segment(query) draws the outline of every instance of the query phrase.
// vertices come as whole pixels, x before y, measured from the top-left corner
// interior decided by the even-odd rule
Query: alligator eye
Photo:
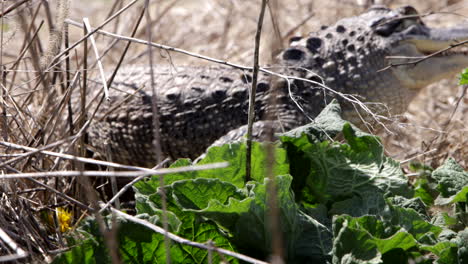
[[[382,36],[387,37],[394,33],[403,31],[409,28],[414,25],[418,24],[423,26],[424,24],[418,15],[417,11],[414,7],[410,6],[405,6],[400,8],[399,7],[396,11],[398,15],[383,19],[374,24],[375,29],[374,29],[376,33]]]
[[[399,19],[395,19],[393,20],[389,20],[385,21],[385,20],[381,22],[376,26],[375,31],[378,35],[380,35],[384,37],[388,37],[389,36],[393,33],[398,31],[397,29],[399,28],[402,22],[403,21]]]
[[[418,11],[413,7],[408,5],[400,8],[397,11],[405,18],[402,18],[402,23],[398,31],[401,31],[415,24],[420,24],[424,25],[424,24],[420,18],[419,15]]]
[[[397,9],[397,12],[403,15],[407,15],[405,16],[412,15],[418,15],[418,12],[413,6],[407,5],[408,6],[404,6]]]

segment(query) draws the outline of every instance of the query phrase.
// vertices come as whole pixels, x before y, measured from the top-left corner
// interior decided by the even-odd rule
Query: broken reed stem
[[[271,235],[271,249],[272,255],[270,259],[272,263],[283,263],[284,254],[283,245],[283,237],[280,220],[279,202],[277,188],[276,176],[274,172],[275,162],[275,144],[271,142],[275,142],[274,133],[274,126],[266,126],[266,132],[267,138],[264,144],[265,148],[266,164],[266,176],[269,180],[267,187],[267,220],[267,227]],[[271,58],[274,63],[278,51],[283,49],[282,44],[281,32],[279,27],[278,16],[275,14],[278,9],[278,0],[272,0],[268,5],[271,20],[274,27],[275,35],[270,40],[270,46]],[[267,104],[269,107],[276,108],[277,100],[278,87],[270,84],[271,89]],[[267,116],[267,120],[275,120],[274,111],[266,112]]]
[[[282,35],[281,30],[280,30],[278,21],[279,15],[278,16],[279,5],[278,0],[269,0],[267,5],[269,12],[269,14],[271,21],[273,27],[274,33],[273,37],[270,40],[270,44],[271,60],[273,61],[278,53],[285,49],[285,48],[282,41]]]
[[[152,116],[152,120],[153,146],[155,150],[156,160],[157,163],[161,163],[162,157],[162,152],[160,142],[160,133],[159,129],[160,127],[159,118],[158,101],[155,83],[153,67],[153,51],[151,45],[147,45],[150,70],[150,82],[152,93],[151,98]],[[164,240],[166,263],[169,264],[171,263],[170,247],[171,242],[167,235],[169,229],[168,222],[167,210],[166,195],[164,188],[160,188],[159,192],[162,199],[162,221],[164,232],[165,230]],[[145,8],[146,30],[147,39],[149,44],[152,43],[151,16],[150,13],[150,7],[149,0],[145,0]],[[159,177],[159,182],[160,186],[164,186],[164,178],[161,174]]]
[[[146,34],[148,39],[147,42],[148,54],[149,54],[148,58],[150,74],[150,83],[152,91],[152,96],[151,101],[152,111],[153,117],[152,115],[153,131],[153,145],[155,149],[156,158],[156,162],[159,163],[162,161],[162,153],[160,143],[160,134],[159,130],[160,126],[159,121],[159,112],[157,104],[157,99],[158,101],[157,94],[155,84],[155,79],[153,67],[153,52],[151,44],[152,42],[152,31],[150,26],[151,22],[151,17],[149,11],[149,0],[145,0],[145,4]]]
[[[90,35],[89,40],[90,38],[91,45],[95,54],[97,63],[99,70],[101,78],[104,91],[104,96],[108,101],[109,97],[109,90],[107,85],[106,78],[100,56],[95,42],[94,35]],[[86,89],[85,84],[82,95],[82,114],[79,121],[81,127],[84,123],[85,114],[86,98]],[[117,181],[114,176],[110,178],[112,194],[115,195],[118,191]],[[85,28],[84,34],[86,35],[91,30],[91,26],[87,17],[83,18],[83,24]],[[116,208],[120,210],[120,202],[118,198],[116,200]],[[87,68],[87,56],[85,56],[84,61],[84,65],[86,65],[85,70],[86,72]],[[85,51],[87,51],[87,46],[85,46]],[[81,151],[82,153],[84,149],[82,147]],[[79,145],[84,146],[84,143]],[[113,168],[108,168],[111,170]]]
[[[0,124],[0,129],[2,133],[1,137],[2,135],[3,140],[7,141],[8,139],[7,112],[6,95],[7,91],[3,89],[6,89],[6,79],[5,81],[6,75],[5,68],[3,65],[3,30],[0,31],[0,76],[1,80],[0,95],[1,104],[0,104],[3,110],[2,109]],[[1,19],[1,28],[3,29],[4,25],[4,16],[2,16]],[[4,1],[2,1],[1,10],[2,8],[2,14],[4,11]]]
[[[255,38],[254,62],[253,67],[252,81],[251,90],[249,96],[248,122],[247,135],[246,161],[246,173],[245,182],[251,181],[251,158],[252,136],[252,131],[253,125],[255,118],[255,108],[256,92],[258,76],[259,68],[259,51],[263,22],[266,6],[268,0],[262,0],[261,10],[260,11]]]
[[[100,214],[122,195],[136,183],[144,179],[149,176],[139,176],[128,183],[122,188],[100,209]],[[170,160],[171,159],[167,158],[166,159],[153,168],[152,169],[154,170],[159,169],[168,163]]]
[[[107,85],[106,80],[104,69],[99,54],[95,41],[94,36],[90,34],[89,38],[91,42],[91,45],[95,54],[97,63],[101,78],[103,87],[104,89],[105,98],[108,99],[109,97],[109,90]],[[84,19],[83,17],[83,24],[86,29],[86,34],[92,30],[89,21],[89,19],[85,17]]]
[[[69,128],[70,135],[74,134],[73,117],[73,112],[72,107],[71,96],[67,102],[67,109],[68,113],[67,120]],[[67,89],[71,89],[70,67],[70,59],[68,51],[66,54],[65,67],[66,73],[65,71],[66,85]],[[65,23],[64,23],[63,27],[64,31],[64,44],[65,48],[69,48],[69,25]],[[80,140],[81,147],[84,148],[84,135],[82,140]],[[84,156],[83,154],[82,152],[82,156]]]
[[[131,44],[131,41],[128,41],[124,49],[114,70],[111,75],[107,81],[107,87],[111,87],[114,79],[126,56],[128,52],[129,48]],[[89,118],[89,122],[91,122],[94,118],[104,100],[105,96],[102,96],[95,109]],[[144,12],[144,8],[143,8],[138,20],[136,23],[132,33],[132,37],[134,36],[138,27],[141,22]],[[84,28],[85,27],[80,24],[80,27]]]
[[[83,83],[80,90],[80,98],[81,112],[79,118],[77,122],[80,129],[84,126],[86,115],[86,96],[87,92],[88,70],[88,43],[86,38],[83,43],[83,61],[82,65],[83,71]],[[85,146],[85,134],[80,135],[78,147],[79,145],[79,152],[82,157],[84,157],[86,153]],[[85,27],[83,27],[83,33],[85,36],[88,32],[88,29]],[[70,129],[72,134],[74,133],[72,129],[73,129],[73,118],[72,123]],[[66,50],[70,45],[66,45]],[[66,54],[68,59],[68,52],[64,54]]]
[[[84,195],[82,197],[86,199],[92,206],[95,210],[93,210],[93,214],[96,219],[100,231],[104,238],[104,242],[110,256],[112,263],[121,263],[118,251],[116,232],[117,226],[113,223],[111,228],[109,229],[105,223],[103,216],[99,213],[97,209],[99,206],[99,198],[90,180],[86,175],[88,172],[83,170],[84,168],[83,164],[78,164],[79,159],[77,158],[72,159],[73,163],[77,163],[79,170],[76,175],[78,183],[82,185],[83,189],[78,188],[79,191],[84,190]],[[78,121],[78,125],[80,128],[80,135],[88,126],[90,121],[80,126],[84,121],[86,98],[86,85],[84,85],[81,90],[80,104],[82,105],[81,114]],[[86,24],[86,18],[83,22],[84,26],[83,34],[86,35],[81,39],[85,42],[84,49],[85,56],[83,62],[83,68],[86,75],[88,69],[87,56],[87,37],[91,37],[91,41],[94,45],[91,33],[88,33],[87,27],[91,27]],[[71,47],[64,49],[66,50],[60,54],[67,54]],[[97,53],[97,48],[95,48],[96,57],[99,61],[99,56]],[[105,79],[103,79],[104,87],[108,87]],[[105,97],[103,96],[99,104],[100,105],[103,101]],[[53,60],[58,60],[59,56],[55,56]],[[94,118],[95,111],[93,115]]]

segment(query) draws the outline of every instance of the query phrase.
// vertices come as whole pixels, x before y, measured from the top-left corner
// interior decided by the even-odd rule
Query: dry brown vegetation
[[[61,19],[55,1],[18,1],[2,1],[1,12],[12,11],[2,17],[3,28],[1,49],[2,79],[0,133],[2,143],[0,147],[0,168],[3,173],[30,172],[46,172],[58,170],[79,169],[82,163],[4,144],[8,142],[37,149],[46,147],[49,151],[82,155],[83,144],[76,135],[83,124],[80,120],[80,112],[75,112],[72,126],[67,118],[69,109],[74,107],[68,105],[69,83],[79,71],[83,76],[82,67],[84,60],[83,43],[70,51],[68,67],[65,60],[58,60],[57,67],[49,68],[57,51],[53,47],[64,50],[63,41],[59,42],[63,30],[57,22]],[[253,62],[254,38],[260,1],[245,0],[218,1],[214,0],[174,0],[170,1],[153,1],[151,8],[153,41],[219,59],[250,66]],[[455,77],[433,85],[422,91],[401,119],[402,123],[392,125],[393,135],[383,135],[388,154],[400,160],[413,159],[435,167],[452,155],[463,167],[468,168],[468,98]],[[54,208],[71,204],[80,208],[75,210],[75,219],[86,213],[85,208],[89,203],[76,188],[76,182],[67,178],[47,178],[46,180],[22,179],[0,179],[0,228],[21,248],[30,254],[23,262],[48,261],[65,245],[60,233],[46,228],[39,218],[39,212],[53,212]],[[353,0],[312,1],[308,0],[282,0],[273,5],[266,16],[261,51],[261,64],[268,64],[282,45],[286,45],[290,37],[316,30],[323,24],[330,24],[342,17],[356,14],[365,9]],[[421,13],[445,11],[425,18],[428,24],[440,26],[462,22],[468,13],[468,1],[413,0],[409,1],[387,1],[393,6],[412,3]],[[105,19],[130,2],[105,0],[99,1],[73,1],[69,10],[69,18],[80,23],[84,17],[89,17],[92,26],[100,25]],[[113,71],[127,43],[106,37],[96,36],[97,47],[103,56],[104,69],[108,72]],[[102,29],[129,37],[145,2],[139,1]],[[154,62],[161,64],[173,63],[179,65],[211,63],[190,56],[154,49]],[[147,46],[132,44],[122,65],[148,64]],[[99,80],[94,53],[89,49],[87,60],[91,80]],[[69,25],[68,44],[72,45],[84,35],[82,29]],[[11,244],[0,239],[0,257],[22,253],[11,248]],[[146,40],[146,23],[144,19],[134,36]],[[280,42],[272,24],[273,20],[278,26]],[[83,81],[76,83],[76,90],[83,86]],[[81,205],[73,199],[83,201]]]

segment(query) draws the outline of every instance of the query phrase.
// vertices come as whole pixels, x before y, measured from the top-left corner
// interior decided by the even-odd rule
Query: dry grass
[[[402,124],[393,126],[395,135],[384,135],[387,150],[390,155],[400,160],[406,160],[410,159],[427,164],[435,168],[439,166],[449,157],[455,158],[463,167],[468,168],[468,98],[465,92],[465,88],[458,85],[457,76],[449,80],[444,80],[423,89],[419,95],[411,104],[406,114],[401,118]],[[428,1],[424,2],[424,10],[440,11],[449,13],[431,15],[424,20],[430,25],[437,26],[446,26],[461,23],[468,13],[468,1],[462,1],[441,9],[443,3],[431,6]]]
[[[33,0],[18,7],[3,18],[1,61],[3,66],[0,123],[1,140],[35,148],[46,149],[60,153],[81,154],[85,148],[79,138],[79,129],[83,124],[79,119],[80,111],[74,113],[74,120],[67,119],[67,113],[74,104],[68,105],[70,83],[78,72],[83,76],[82,66],[85,61],[89,64],[90,79],[99,80],[94,54],[90,53],[85,60],[82,45],[70,51],[69,67],[64,60],[52,71],[46,73],[42,71],[56,52],[50,48],[57,43],[56,36],[48,34],[56,24],[58,11],[55,4],[45,7],[46,1]],[[170,1],[159,1],[151,6],[153,41],[235,63],[249,65],[253,64],[254,39],[260,1],[246,0],[219,1],[213,0],[174,0]],[[397,158],[403,160],[415,157],[422,162],[437,166],[450,155],[468,168],[468,100],[461,87],[457,86],[455,80],[447,80],[429,87],[412,103],[408,112],[402,119],[406,125],[394,126],[395,135],[383,135],[388,153]],[[24,262],[47,261],[65,244],[60,233],[47,229],[38,217],[40,212],[53,212],[56,207],[72,204],[75,208],[75,220],[87,213],[86,209],[93,201],[85,199],[74,181],[62,178],[49,178],[40,181],[30,179],[0,180],[0,228],[20,247],[31,254]],[[302,35],[319,28],[321,24],[329,24],[342,17],[357,14],[364,9],[351,0],[312,1],[308,0],[287,0],[279,1],[274,20],[278,25],[281,41],[285,45],[291,36]],[[3,173],[26,172],[43,172],[59,170],[82,169],[82,164],[58,157],[14,149],[3,145],[0,149],[0,168]],[[73,1],[69,14],[70,19],[81,22],[83,17],[90,17],[92,26],[96,26],[129,2],[99,1]],[[95,38],[100,52],[105,55],[103,59],[104,69],[109,72],[113,71],[127,43],[99,36]],[[134,5],[106,26],[105,30],[129,36],[140,13],[143,0]],[[271,16],[267,13],[261,49],[261,64],[268,64],[281,46],[276,39]],[[468,15],[468,2],[462,1],[446,8],[448,2],[436,0],[404,1],[413,5],[423,12],[444,10]],[[184,65],[209,63],[189,56],[156,50],[154,58],[156,63]],[[132,45],[122,64],[148,64],[147,47],[142,45]],[[445,14],[426,17],[428,24],[451,24],[461,21],[463,17]],[[70,26],[69,40],[70,46],[84,35],[81,29]],[[0,256],[19,254],[7,244],[0,242]],[[145,25],[141,25],[135,36],[141,39],[146,39]],[[2,8],[2,14],[13,2],[7,1]],[[83,82],[76,82],[76,90],[83,88]],[[402,1],[386,1],[399,6]],[[20,153],[30,153],[20,157]],[[433,149],[429,154],[421,155]]]

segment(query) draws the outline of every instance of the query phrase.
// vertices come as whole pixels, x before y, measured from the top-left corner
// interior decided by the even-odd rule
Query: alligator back
[[[248,96],[251,78],[248,72],[222,67],[171,67],[158,65],[154,67],[154,82],[158,106],[160,130],[160,143],[164,156],[175,158],[180,157],[194,158],[201,154],[213,142],[230,131],[247,123]],[[148,67],[132,67],[121,69],[110,90],[110,102],[104,102],[97,114],[96,119],[90,130],[89,137],[92,145],[101,153],[109,153],[114,161],[123,163],[150,166],[154,166],[155,156],[153,141],[153,121],[151,75]],[[264,114],[266,93],[269,87],[269,80],[263,76],[259,82],[257,94],[259,100],[256,109],[257,118],[261,118]]]

